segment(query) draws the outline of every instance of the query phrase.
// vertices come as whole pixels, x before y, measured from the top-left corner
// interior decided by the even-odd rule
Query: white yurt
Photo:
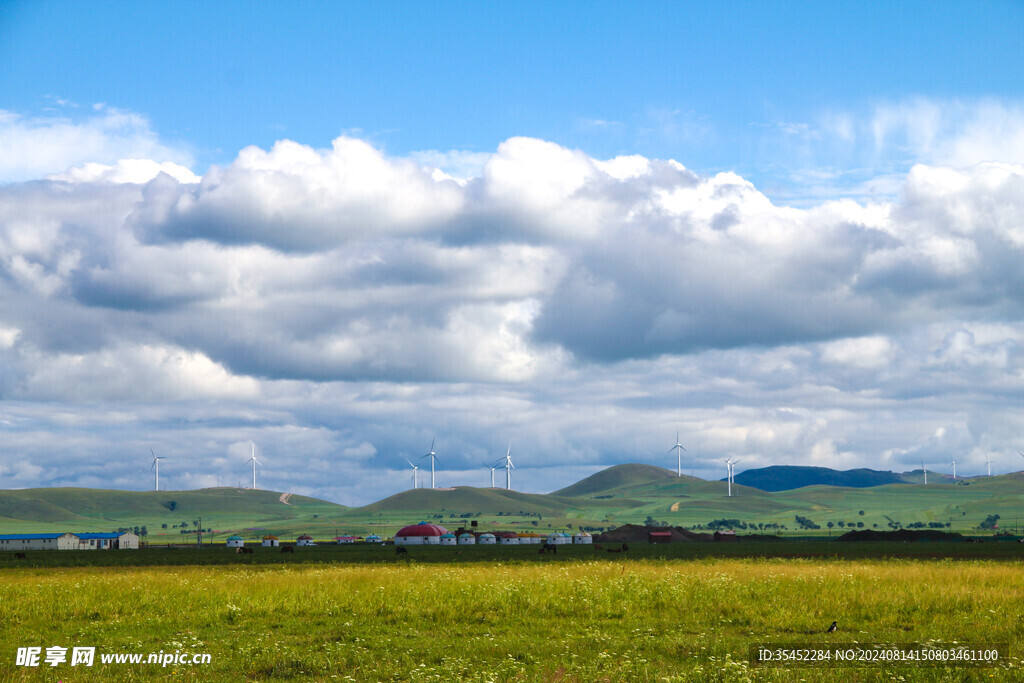
[[[436,545],[440,544],[440,537],[448,533],[447,529],[441,526],[422,522],[421,523],[404,527],[395,534],[394,541],[396,545],[425,545],[427,544]]]
[[[471,545],[476,544],[476,537],[471,533],[466,532],[458,536],[457,541],[458,545]]]
[[[545,538],[543,535],[535,533],[524,533],[519,535],[519,544],[540,544],[544,542]]]
[[[237,535],[232,535],[227,539],[226,544],[226,548],[237,548],[244,547],[244,539]]]
[[[520,541],[518,535],[513,532],[500,532],[497,536],[499,544],[504,545],[518,545]]]
[[[297,538],[296,543],[297,546],[314,546],[316,545],[312,537],[306,534],[303,534]]]
[[[491,545],[496,544],[496,538],[493,534],[489,533],[485,533],[480,535],[477,539],[477,543],[481,545]]]
[[[382,538],[376,534],[372,534],[364,539],[366,543],[382,543]]]
[[[440,545],[450,546],[453,545],[457,545],[457,540],[454,534],[449,532],[441,535],[440,538]]]
[[[592,544],[593,540],[592,535],[584,531],[581,531],[573,536],[573,544]]]
[[[279,538],[271,534],[265,535],[262,540],[262,545],[266,547],[276,547],[280,545],[280,541]]]
[[[548,535],[547,539],[547,543],[556,545],[567,544],[572,544],[572,538],[569,534],[562,532],[557,532]]]

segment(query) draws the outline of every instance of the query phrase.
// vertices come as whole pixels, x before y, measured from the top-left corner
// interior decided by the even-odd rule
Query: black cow
[[[407,555],[408,555],[408,549],[403,546],[396,546],[396,556]]]

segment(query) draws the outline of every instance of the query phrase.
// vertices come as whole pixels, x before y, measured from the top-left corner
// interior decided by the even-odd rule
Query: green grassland
[[[888,529],[891,524],[950,524],[953,531],[973,532],[990,515],[1000,515],[1000,529],[1024,528],[1024,472],[956,481],[933,474],[926,486],[907,476],[909,483],[860,488],[812,486],[774,493],[734,484],[732,497],[726,497],[726,483],[676,476],[667,469],[646,465],[621,465],[607,469],[552,494],[532,494],[493,488],[418,489],[406,491],[364,507],[350,508],[307,497],[292,496],[282,503],[278,492],[225,488],[170,492],[136,492],[77,489],[40,489],[0,492],[0,533],[23,533],[39,531],[108,531],[121,527],[147,526],[149,543],[175,543],[187,538],[175,526],[202,518],[204,527],[213,529],[215,541],[237,532],[249,541],[271,532],[288,541],[306,532],[321,540],[340,534],[389,536],[406,524],[427,520],[453,529],[476,521],[481,529],[545,532],[583,528],[597,530],[653,519],[674,526],[694,528],[722,518],[752,524],[785,526],[784,534],[838,535],[850,527]],[[807,517],[823,528],[817,531],[799,530],[795,516]]]
[[[581,548],[554,557],[531,554],[451,563],[451,548],[415,548],[411,559],[366,562],[259,565],[41,568],[14,565],[0,570],[0,680],[125,681],[154,680],[213,681],[620,681],[908,681],[1021,680],[1024,613],[1024,571],[1018,561],[983,559],[940,560],[728,557],[666,558],[614,555]],[[750,645],[852,643],[856,642],[951,644],[955,642],[1009,643],[998,666],[976,669],[965,665],[789,668],[754,667],[748,659]],[[97,663],[91,668],[14,666],[18,647],[97,647]],[[100,664],[100,653],[210,653],[212,662],[204,665]],[[839,631],[824,633],[831,620],[839,621]],[[474,549],[491,552],[528,549]]]

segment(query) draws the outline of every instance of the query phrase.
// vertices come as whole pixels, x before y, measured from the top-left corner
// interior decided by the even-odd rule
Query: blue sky
[[[159,135],[191,150],[198,172],[211,163],[227,163],[247,144],[266,148],[282,137],[320,148],[343,132],[355,132],[395,155],[421,150],[491,151],[499,141],[518,135],[542,138],[604,158],[620,154],[671,157],[700,172],[736,169],[757,180],[788,183],[787,173],[802,165],[848,162],[849,152],[824,143],[812,152],[793,138],[792,130],[834,112],[866,113],[871,106],[916,96],[952,100],[1024,95],[1021,40],[1024,12],[1019,2],[793,3],[454,3],[126,3],[12,2],[0,9],[0,87],[7,110],[38,113],[62,100],[85,106],[98,102],[145,115]],[[894,162],[895,150],[877,163]]]
[[[4,2],[0,15],[0,487],[77,485],[143,489],[149,485],[150,447],[162,455],[161,482],[172,489],[242,483],[254,441],[265,486],[353,504],[371,502],[410,485],[405,458],[420,457],[436,438],[440,485],[485,485],[490,472],[479,463],[503,456],[511,439],[516,489],[549,492],[614,463],[636,461],[671,466],[676,431],[688,450],[687,472],[718,479],[729,456],[750,467],[780,464],[946,470],[955,456],[959,473],[1017,470],[1024,443],[1024,274],[1024,5],[1018,2],[596,3],[140,3]]]

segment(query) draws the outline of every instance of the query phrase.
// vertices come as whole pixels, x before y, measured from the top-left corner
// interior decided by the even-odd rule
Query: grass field
[[[143,565],[169,554],[193,561],[227,561],[224,565],[53,567],[89,553],[30,553],[25,566],[6,559],[0,569],[0,680],[157,680],[558,681],[1021,680],[1021,644],[1024,633],[1024,573],[1017,544],[869,544],[854,548],[836,543],[688,545],[632,547],[626,556],[579,548],[541,557],[531,548],[467,548],[457,557],[450,548],[413,548],[409,560],[398,560],[390,548],[309,549],[305,554],[258,553],[244,563],[224,551],[143,551],[119,554]],[[851,642],[911,643],[1008,642],[1010,657],[994,668],[908,666],[782,669],[750,666],[748,655],[751,644]],[[19,667],[14,664],[17,647],[97,647],[94,667]],[[101,653],[210,653],[209,665],[100,664]],[[731,557],[700,555],[701,550],[747,555]],[[802,552],[805,556],[769,557],[768,552]],[[833,619],[840,623],[836,634],[823,633]],[[916,549],[917,560],[891,556]]]

